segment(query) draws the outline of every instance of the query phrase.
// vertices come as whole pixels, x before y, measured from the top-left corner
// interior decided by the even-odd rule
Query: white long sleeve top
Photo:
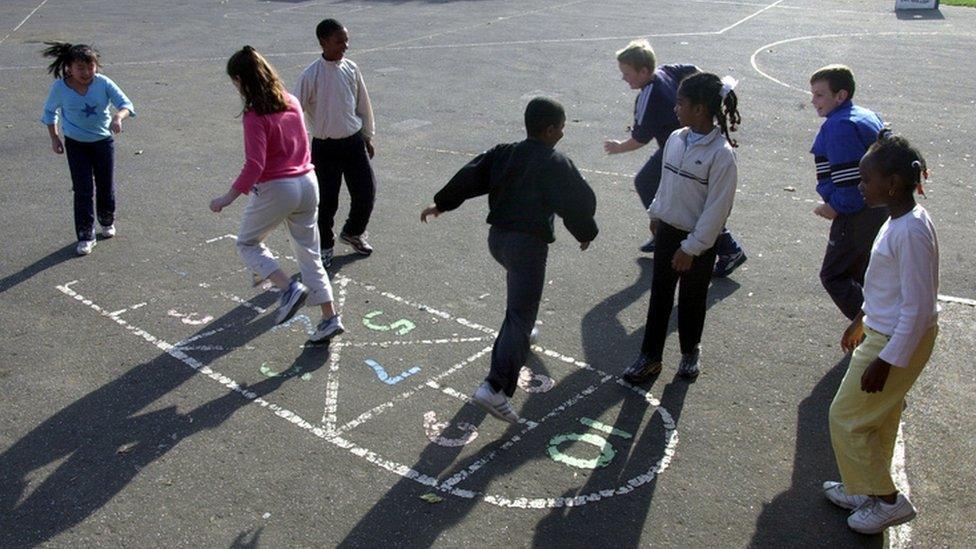
[[[874,241],[863,288],[864,302],[864,323],[873,330],[889,336],[889,341],[879,355],[881,359],[897,367],[907,367],[911,357],[926,331],[938,322],[939,248],[935,228],[926,210],[918,204],[911,211],[897,218],[890,218],[883,224]]]
[[[299,75],[296,94],[310,122],[309,126],[312,137],[322,139],[342,139],[361,132],[368,141],[375,133],[373,111],[361,71],[355,63],[344,57],[338,61],[329,61],[320,56]]]
[[[689,255],[697,256],[712,247],[725,224],[732,208],[737,182],[737,170],[735,153],[717,127],[700,140],[691,145],[687,138],[691,130],[686,127],[672,133],[664,146],[662,179],[657,194],[648,209],[650,219],[658,219],[674,227],[690,233],[680,245],[682,250]]]

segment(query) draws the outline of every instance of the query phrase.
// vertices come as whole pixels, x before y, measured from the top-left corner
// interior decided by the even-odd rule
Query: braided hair
[[[65,79],[69,76],[68,70],[71,64],[77,61],[88,63],[93,63],[97,68],[99,65],[99,53],[95,49],[88,45],[82,44],[74,44],[54,41],[56,42],[44,42],[48,47],[42,51],[43,56],[54,58],[54,60],[48,67],[48,72],[55,77]]]
[[[927,180],[928,176],[927,164],[920,152],[903,137],[894,135],[890,129],[884,129],[879,133],[877,141],[870,146],[867,152],[883,175],[888,176],[897,175],[907,188],[909,192],[917,191],[924,196],[923,179]]]
[[[700,72],[691,75],[682,80],[678,90],[678,95],[697,105],[704,105],[712,116],[716,119],[723,134],[732,147],[738,147],[736,140],[731,138],[730,133],[736,131],[738,126],[741,122],[741,117],[737,109],[738,100],[734,91],[730,90],[722,97],[723,83],[717,75],[710,73]]]

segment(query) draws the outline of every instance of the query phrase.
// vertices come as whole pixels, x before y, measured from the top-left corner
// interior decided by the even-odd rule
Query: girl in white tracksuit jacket
[[[643,343],[638,358],[624,373],[624,378],[633,383],[643,382],[659,373],[676,288],[680,282],[678,301],[678,328],[682,357],[678,371],[679,375],[694,379],[700,372],[699,345],[704,325],[707,292],[715,259],[714,245],[726,222],[732,208],[737,181],[736,157],[733,148],[738,145],[730,136],[740,122],[734,79],[707,73],[698,73],[684,79],[679,87],[675,111],[683,127],[671,134],[664,148],[664,172],[658,193],[648,209],[651,230],[657,243],[651,295]]]

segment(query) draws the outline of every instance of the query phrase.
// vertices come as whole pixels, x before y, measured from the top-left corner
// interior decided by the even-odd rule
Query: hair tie
[[[722,98],[724,100],[730,92],[734,90],[738,83],[736,79],[729,75],[727,75],[721,78],[722,87],[720,91],[720,95]]]

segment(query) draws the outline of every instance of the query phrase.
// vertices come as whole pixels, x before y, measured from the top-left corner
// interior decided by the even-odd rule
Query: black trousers
[[[872,245],[878,231],[888,216],[887,208],[866,208],[854,214],[840,214],[831,223],[829,238],[820,273],[821,282],[836,305],[847,318],[853,320],[860,310],[863,303],[863,283]]]
[[[496,261],[506,269],[507,303],[505,318],[494,344],[491,357],[491,369],[486,379],[496,391],[503,391],[509,398],[514,394],[520,369],[524,364],[530,349],[529,337],[536,320],[544,286],[548,247],[548,243],[534,235],[492,227],[489,232],[488,243],[490,252]]]
[[[671,265],[673,256],[689,233],[660,222],[655,237],[656,244],[651,295],[641,352],[652,360],[661,360],[673,306],[676,287],[680,284],[678,299],[678,327],[681,353],[686,354],[696,352],[701,339],[707,307],[707,294],[716,256],[714,246],[694,258],[690,269],[682,273],[675,271]]]
[[[350,208],[348,217],[341,231],[354,237],[365,233],[374,205],[376,192],[376,179],[365,146],[365,142],[360,132],[343,139],[313,139],[311,145],[311,155],[319,185],[320,196],[318,222],[322,249],[332,248],[335,244],[334,219],[338,209],[340,187],[344,176],[350,197]]]
[[[105,226],[114,224],[116,206],[113,175],[114,169],[114,140],[110,137],[94,142],[82,142],[65,137],[64,143],[71,176],[74,201],[74,221],[77,240],[95,240],[94,225],[96,216],[101,225]]]

